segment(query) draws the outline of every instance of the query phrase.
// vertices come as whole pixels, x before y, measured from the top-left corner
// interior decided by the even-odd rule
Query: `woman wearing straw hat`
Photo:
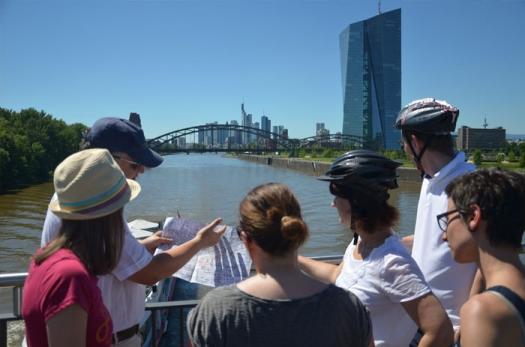
[[[108,151],[104,149],[91,149],[76,153],[65,159],[55,170],[54,183],[57,199],[51,202],[50,210],[63,219],[58,238],[44,248],[37,251],[31,262],[23,293],[23,313],[26,329],[28,346],[111,346],[112,323],[110,316],[102,300],[96,276],[109,273],[118,262],[122,247],[124,230],[122,212],[124,205],[137,196],[140,191],[140,186],[137,182],[127,179]]]

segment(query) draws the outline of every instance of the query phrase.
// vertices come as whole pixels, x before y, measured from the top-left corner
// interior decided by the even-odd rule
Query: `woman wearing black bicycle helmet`
[[[396,169],[400,164],[372,151],[366,150],[355,150],[346,153],[335,160],[325,175],[318,178],[330,183],[329,189],[334,197],[333,206],[337,208],[341,223],[349,227],[356,237],[346,250],[342,263],[337,266],[316,261],[300,256],[299,261],[303,270],[318,279],[331,282],[356,294],[370,311],[376,346],[408,346],[418,327],[424,332],[419,346],[444,346],[452,344],[452,328],[445,312],[436,297],[432,294],[417,265],[392,229],[398,218],[398,211],[388,203],[389,195],[388,190],[397,188]]]
[[[429,98],[413,101],[400,111],[395,126],[402,131],[405,152],[414,160],[418,167],[424,174],[418,206],[414,235],[407,236],[402,240],[412,251],[412,256],[420,268],[427,282],[444,307],[455,329],[459,328],[460,320],[460,308],[467,300],[471,290],[476,267],[475,263],[459,264],[454,260],[446,244],[441,238],[442,232],[436,222],[436,215],[447,209],[447,197],[444,190],[448,183],[458,176],[472,171],[476,168],[471,164],[465,162],[465,155],[462,151],[455,153],[450,132],[454,131],[459,113],[458,109],[447,102]]]

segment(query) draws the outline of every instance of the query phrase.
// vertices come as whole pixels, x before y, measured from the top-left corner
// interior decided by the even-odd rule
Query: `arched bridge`
[[[343,144],[361,148],[365,146],[364,145],[363,138],[358,136],[353,135],[339,134],[332,134],[328,135],[320,135],[303,138],[298,140],[300,148],[310,148],[315,146],[324,147],[333,147],[338,144]]]
[[[362,147],[363,143],[362,138],[356,136],[336,134],[335,135],[317,136],[308,137],[303,139],[291,139],[285,136],[275,133],[256,128],[233,124],[217,124],[214,123],[189,127],[168,132],[154,138],[148,140],[149,147],[160,152],[217,151],[230,151],[234,152],[249,151],[273,151],[278,150],[293,151],[300,148],[309,148],[315,145],[322,147],[334,147],[336,143],[343,144],[349,144],[356,147]],[[188,143],[186,141],[192,134],[194,139]]]

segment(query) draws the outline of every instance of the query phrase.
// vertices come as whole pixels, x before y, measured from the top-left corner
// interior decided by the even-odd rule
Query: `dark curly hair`
[[[483,169],[458,177],[449,184],[445,191],[459,210],[466,211],[465,216],[471,213],[473,204],[478,205],[481,211],[481,218],[487,222],[487,233],[489,241],[493,246],[510,246],[514,248],[521,248],[522,233],[525,229],[525,175],[510,171],[499,169]]]

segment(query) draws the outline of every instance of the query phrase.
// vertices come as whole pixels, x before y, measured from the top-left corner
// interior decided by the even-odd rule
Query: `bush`
[[[496,157],[496,162],[498,163],[502,163],[505,159],[505,154],[503,153],[498,153]]]
[[[476,149],[473,154],[472,159],[473,163],[477,166],[481,165],[482,161],[482,155],[480,150],[478,149]]]
[[[521,168],[525,168],[525,151],[521,153],[519,163],[519,167]]]
[[[334,157],[334,150],[332,149],[326,149],[322,152],[321,157],[324,158],[330,158]]]
[[[509,151],[508,156],[508,161],[511,162],[515,162],[516,160],[516,155],[515,155],[514,151],[510,150],[512,151]]]

